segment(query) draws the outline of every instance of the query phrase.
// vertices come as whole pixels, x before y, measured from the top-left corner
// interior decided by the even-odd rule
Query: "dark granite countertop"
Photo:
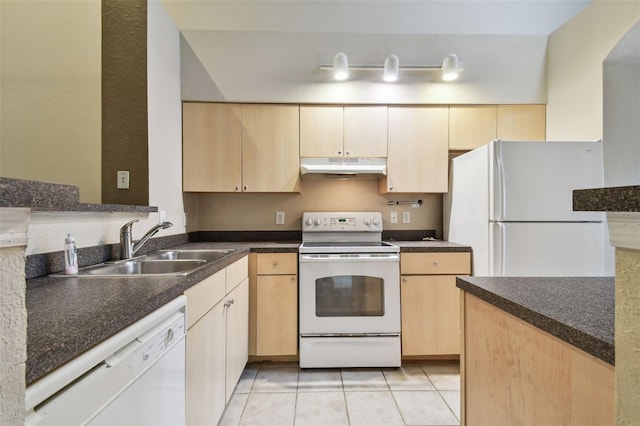
[[[234,248],[236,251],[186,276],[142,277],[70,277],[48,276],[28,280],[26,298],[28,320],[27,329],[27,350],[26,379],[29,384],[140,319],[180,295],[188,288],[243,257],[250,252],[297,252],[298,243],[262,243],[191,243],[179,245],[174,248]]]
[[[445,241],[436,241],[438,240],[430,241],[395,241],[391,240],[389,242],[400,247],[401,253],[410,252],[471,252],[471,247]]]
[[[597,211],[620,212],[640,212],[640,185],[630,186],[576,190],[573,191],[573,211]]]
[[[140,319],[181,294],[188,288],[251,252],[268,252],[297,253],[299,241],[270,242],[196,242],[182,243],[168,248],[232,248],[236,251],[186,276],[146,277],[73,277],[45,276],[28,280],[26,297],[28,318],[26,379],[29,384]],[[392,241],[401,248],[401,252],[460,251],[470,251],[469,247],[441,241]]]
[[[614,277],[457,277],[457,286],[464,291],[475,296],[612,365],[615,361],[614,341],[615,293]]]
[[[142,213],[157,212],[159,208],[151,206],[79,203],[79,186],[63,184],[0,177],[0,207],[15,208],[29,208],[33,211],[88,212],[121,212]]]

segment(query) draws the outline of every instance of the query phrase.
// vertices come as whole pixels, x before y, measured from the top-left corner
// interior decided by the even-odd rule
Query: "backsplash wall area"
[[[434,229],[438,238],[442,237],[442,194],[418,194],[378,195],[378,181],[374,179],[335,180],[324,178],[304,178],[301,183],[301,194],[285,193],[217,193],[185,194],[185,207],[188,219],[187,231],[196,231],[279,230],[283,231],[300,230],[302,213],[306,211],[380,211],[383,215],[383,229],[388,230],[399,230]],[[390,201],[415,200],[422,199],[422,206],[414,209],[409,205],[386,205]],[[275,225],[275,211],[285,211],[285,225]],[[398,212],[398,224],[389,223],[392,210]],[[402,223],[402,212],[409,212],[411,223],[407,224]]]

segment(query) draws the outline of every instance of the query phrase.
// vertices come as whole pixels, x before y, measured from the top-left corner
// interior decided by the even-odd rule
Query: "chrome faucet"
[[[132,236],[132,225],[140,220],[134,219],[120,228],[120,239],[121,259],[130,259],[146,242],[150,238],[154,235],[161,229],[165,229],[174,225],[170,222],[162,222],[156,225],[147,232],[141,239],[134,243]]]

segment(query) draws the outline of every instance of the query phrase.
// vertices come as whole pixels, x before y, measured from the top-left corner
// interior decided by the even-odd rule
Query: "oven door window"
[[[384,280],[378,277],[351,275],[317,278],[315,283],[316,303],[316,317],[351,317],[374,316],[384,316]]]

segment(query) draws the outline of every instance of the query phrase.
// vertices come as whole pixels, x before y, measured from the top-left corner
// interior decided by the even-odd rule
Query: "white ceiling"
[[[276,0],[243,1],[193,0],[160,0],[183,35],[182,56],[183,99],[221,101],[265,102],[448,103],[529,103],[546,101],[545,64],[547,36],[582,10],[591,1],[577,0],[525,0],[473,1],[389,0],[384,1]],[[464,73],[459,82],[448,84],[439,82],[437,74],[402,73],[397,84],[383,84],[378,73],[352,72],[348,82],[334,83],[329,72],[319,70],[320,65],[329,64],[337,51],[346,52],[350,65],[381,65],[388,54],[396,54],[400,59],[400,66],[439,66],[445,54],[456,53],[464,64]]]

